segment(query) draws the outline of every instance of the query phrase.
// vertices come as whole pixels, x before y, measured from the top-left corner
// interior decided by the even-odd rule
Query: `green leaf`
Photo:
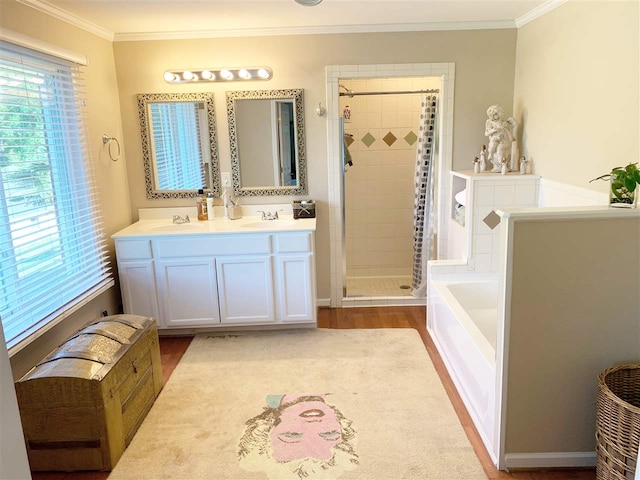
[[[622,175],[626,175],[626,170],[619,168],[617,168],[612,170],[611,174],[619,176]]]
[[[619,190],[624,187],[624,184],[620,181],[613,181],[611,184],[611,188],[614,190]]]
[[[626,187],[629,192],[633,192],[634,191],[636,187],[636,183],[635,178],[631,177],[627,177],[625,180],[625,185]]]
[[[634,176],[636,183],[640,184],[640,170],[636,170],[634,173]]]

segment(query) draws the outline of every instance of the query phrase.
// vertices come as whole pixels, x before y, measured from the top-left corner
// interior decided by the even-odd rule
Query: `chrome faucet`
[[[279,218],[278,215],[278,211],[282,211],[283,210],[279,210],[272,212],[266,211],[268,212],[262,211],[257,211],[262,214],[261,217],[262,220],[276,220]]]
[[[173,215],[173,223],[175,224],[179,224],[190,223],[190,219],[188,214],[183,217],[179,215]]]

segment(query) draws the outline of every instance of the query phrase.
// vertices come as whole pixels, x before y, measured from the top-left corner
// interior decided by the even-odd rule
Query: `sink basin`
[[[243,228],[262,229],[271,229],[276,228],[287,227],[295,225],[295,220],[282,220],[264,220],[252,222],[247,223],[243,225]]]
[[[182,224],[174,224],[161,224],[148,227],[146,230],[159,233],[166,232],[164,233],[193,232],[200,232],[205,230],[204,226],[199,224],[188,223]]]

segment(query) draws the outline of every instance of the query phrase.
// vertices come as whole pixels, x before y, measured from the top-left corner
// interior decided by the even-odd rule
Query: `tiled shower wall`
[[[351,114],[350,121],[345,122],[345,132],[353,135],[352,139],[348,139],[349,149],[354,165],[348,169],[345,178],[345,213],[347,277],[370,276],[411,276],[412,270],[414,183],[420,101],[420,94],[397,95],[342,96],[339,102],[340,114],[348,106]],[[341,80],[340,84],[353,91],[359,92],[416,90],[439,88],[440,80],[437,76],[424,78],[370,79]]]

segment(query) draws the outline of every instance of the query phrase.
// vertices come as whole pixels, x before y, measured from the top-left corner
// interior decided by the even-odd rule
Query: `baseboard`
[[[505,464],[507,469],[542,468],[584,467],[594,467],[596,464],[596,452],[546,452],[544,453],[527,453],[505,454]]]
[[[376,307],[399,306],[422,306],[426,305],[426,298],[417,298],[410,295],[405,296],[395,296],[345,297],[342,300],[342,308],[357,307]]]
[[[322,299],[317,299],[317,307],[329,307],[331,306],[331,302],[330,298],[324,298]]]

